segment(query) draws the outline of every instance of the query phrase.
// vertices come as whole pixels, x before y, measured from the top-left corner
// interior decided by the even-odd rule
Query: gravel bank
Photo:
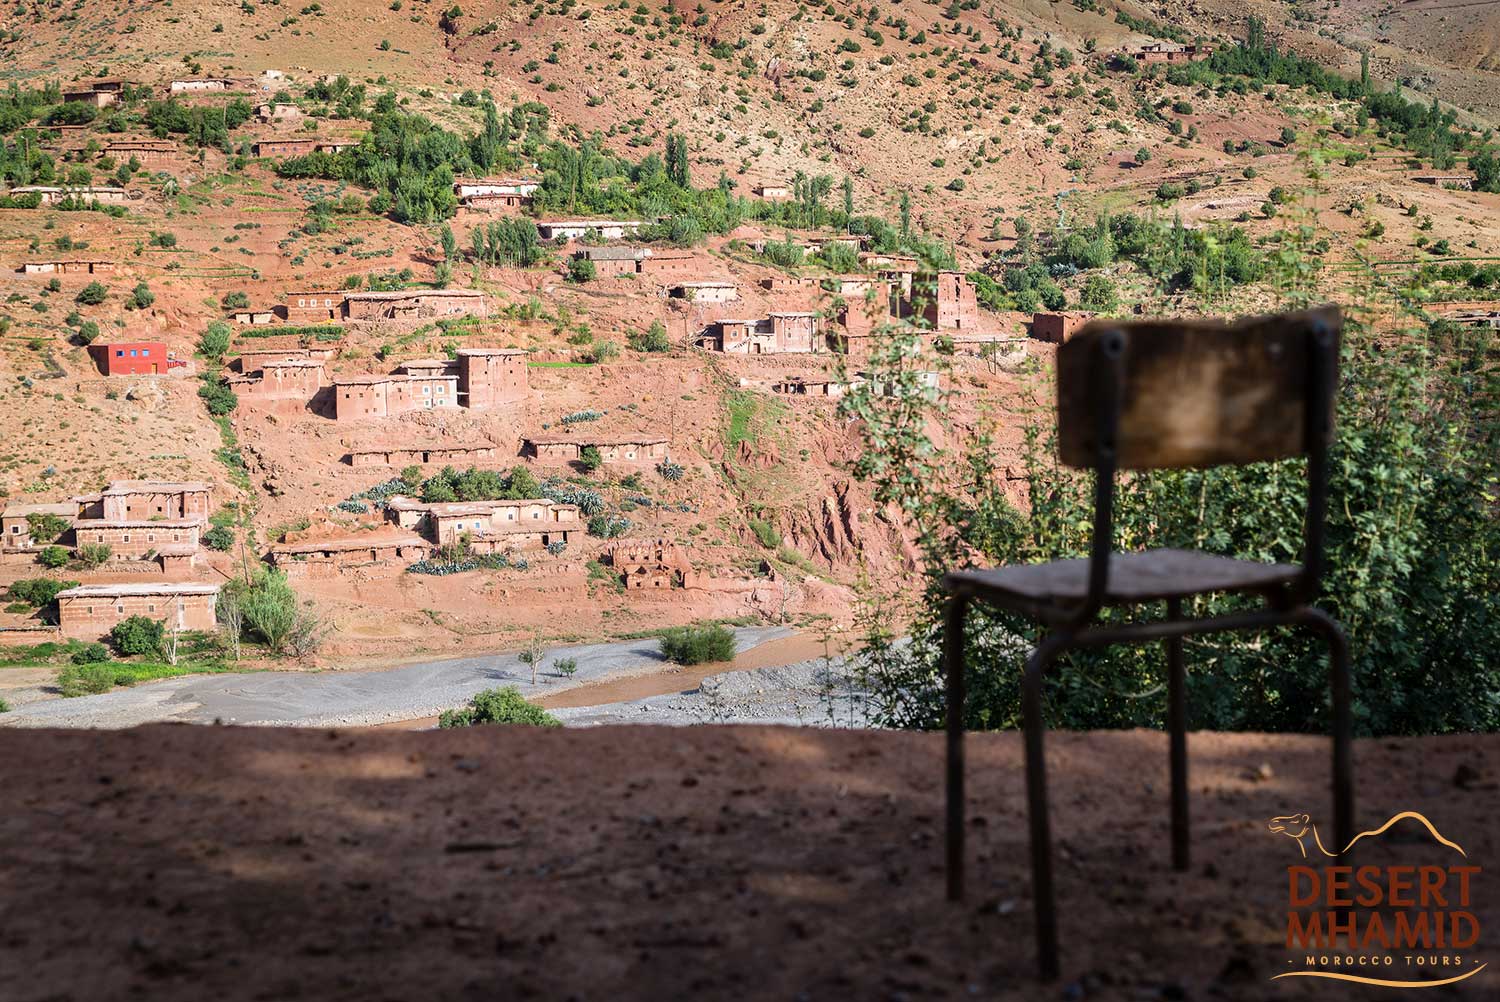
[[[420,663],[382,671],[362,672],[276,672],[193,676],[156,681],[96,696],[52,700],[20,706],[0,717],[0,726],[38,727],[122,728],[167,721],[292,726],[361,726],[435,715],[461,705],[480,690],[515,684],[528,698],[622,675],[658,671],[664,663],[654,637],[628,641],[552,649],[533,687],[530,668],[513,653]],[[737,651],[743,652],[763,643],[793,634],[787,627],[736,628]],[[572,656],[577,662],[577,672],[567,679],[551,671],[552,659]]]

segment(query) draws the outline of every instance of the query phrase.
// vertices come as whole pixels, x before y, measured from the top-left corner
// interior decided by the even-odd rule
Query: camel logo
[[[1310,834],[1318,850],[1328,857],[1337,857],[1339,853],[1331,852],[1323,846],[1316,827],[1306,813],[1272,818],[1268,826],[1270,832],[1286,835],[1296,841],[1304,859],[1308,855],[1305,840]],[[1353,838],[1342,851],[1346,853],[1362,839],[1383,834],[1400,820],[1413,819],[1423,825],[1435,841],[1467,857],[1461,846],[1443,837],[1425,816],[1416,812],[1403,812],[1394,816],[1377,829],[1363,832]]]
[[[1302,967],[1271,978],[1321,978],[1388,988],[1425,988],[1449,985],[1474,977],[1487,966],[1472,955],[1479,938],[1479,921],[1471,909],[1471,896],[1481,868],[1468,863],[1467,852],[1421,813],[1405,810],[1376,828],[1358,833],[1343,847],[1327,848],[1309,814],[1293,814],[1270,818],[1267,831],[1294,841],[1305,864],[1288,866],[1286,947],[1292,956],[1287,965]],[[1441,862],[1403,865],[1355,865],[1346,861],[1361,842],[1379,838],[1404,821],[1426,833],[1416,841],[1442,849],[1437,855]],[[1390,976],[1404,970],[1415,976],[1405,978]]]

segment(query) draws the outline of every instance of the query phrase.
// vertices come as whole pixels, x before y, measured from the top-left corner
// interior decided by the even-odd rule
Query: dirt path
[[[1486,870],[1500,849],[1495,813],[1500,737],[1369,739],[1356,743],[1359,826],[1372,829],[1401,811],[1420,810],[1484,872],[1472,887],[1472,908],[1482,938],[1461,957],[1464,970],[1488,961],[1492,969],[1438,992],[1399,992],[1304,978],[1269,980],[1303,961],[1286,949],[1288,866],[1304,862],[1294,841],[1268,830],[1268,819],[1304,811],[1327,829],[1328,740],[1316,736],[1192,733],[1192,870],[1170,870],[1167,742],[1160,732],[1049,733],[1047,750],[1056,853],[1063,978],[1047,986],[1036,982],[1020,734],[974,734],[968,744],[968,899],[956,906],[943,897],[943,735],[766,727],[481,728],[430,733],[154,726],[121,732],[0,731],[8,801],[0,821],[0,994],[9,999],[253,1000],[258,999],[960,1000],[1119,1002],[1373,1002],[1378,999],[1494,1000],[1500,889]],[[1360,865],[1446,864],[1453,855],[1405,820],[1360,851]],[[1392,978],[1428,974],[1395,958]]]

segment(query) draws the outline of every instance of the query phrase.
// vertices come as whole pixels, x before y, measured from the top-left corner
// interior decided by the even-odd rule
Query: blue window
[[[124,357],[124,350],[120,349],[116,349],[116,357]]]
[[[141,356],[146,357],[150,357],[150,349],[141,349]]]
[[[130,357],[137,357],[138,353],[136,349],[130,349]]]

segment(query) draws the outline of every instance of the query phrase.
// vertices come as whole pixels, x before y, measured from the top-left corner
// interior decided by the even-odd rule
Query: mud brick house
[[[763,183],[752,186],[751,191],[756,198],[766,201],[783,201],[790,200],[793,196],[793,191],[789,185],[778,183]]]
[[[105,639],[113,626],[132,616],[142,616],[165,623],[169,629],[211,631],[216,627],[215,609],[219,588],[218,584],[182,583],[153,583],[149,584],[102,584],[86,585],[64,590],[57,595],[61,631],[65,637],[83,640]]]
[[[737,286],[732,281],[698,280],[678,283],[667,287],[667,294],[669,298],[704,304],[736,301],[739,297]]]
[[[702,583],[702,575],[693,569],[685,551],[681,546],[663,539],[614,544],[609,553],[611,564],[628,591],[652,591],[699,587]]]
[[[77,496],[71,499],[76,506],[77,519],[134,520],[207,518],[212,508],[212,485],[205,482],[180,482],[141,480],[120,480],[111,482],[98,493]]]
[[[1123,50],[1118,54],[1122,60],[1132,60],[1141,65],[1164,63],[1178,63],[1196,61],[1208,58],[1214,50],[1211,45],[1174,45],[1163,42],[1154,42],[1136,48]]]
[[[454,192],[460,199],[472,196],[493,195],[510,195],[530,197],[540,188],[540,182],[532,179],[514,178],[482,178],[480,179],[459,179],[454,182]]]
[[[273,545],[269,554],[269,562],[292,577],[331,577],[351,569],[403,567],[427,557],[431,550],[429,542],[419,536],[408,533],[364,532],[335,538]]]
[[[311,401],[323,387],[329,385],[324,361],[310,359],[262,361],[250,376],[231,377],[228,382],[243,403],[253,405],[264,402],[294,401],[302,405]]]
[[[772,391],[778,394],[836,399],[841,397],[848,391],[850,384],[843,381],[826,378],[810,378],[797,376],[785,378],[772,383]]]
[[[203,517],[185,518],[133,519],[93,519],[76,521],[74,532],[76,545],[109,545],[111,560],[134,560],[161,559],[164,570],[176,566],[191,566],[195,561],[204,524]]]
[[[1063,344],[1094,317],[1094,313],[1082,311],[1063,311],[1052,313],[1034,313],[1029,335],[1035,339],[1056,344]]]
[[[25,274],[91,274],[112,273],[115,269],[114,262],[99,260],[68,260],[64,261],[25,262],[19,270]]]
[[[303,346],[295,339],[275,339],[255,339],[251,342],[255,347],[242,349],[233,363],[241,373],[248,375],[260,370],[265,362],[307,360],[324,357]]]
[[[101,373],[106,376],[157,375],[165,374],[172,369],[186,366],[188,362],[176,358],[163,342],[149,341],[132,341],[101,344],[95,343],[88,346],[89,353]]]
[[[165,140],[117,140],[105,144],[104,153],[119,160],[128,162],[132,158],[142,163],[155,163],[171,158],[177,151],[176,143]]]
[[[480,410],[526,400],[529,390],[527,351],[520,349],[460,348],[456,354],[459,403],[471,409]]]
[[[935,273],[929,300],[923,304],[923,315],[934,330],[971,330],[979,326],[979,316],[977,300],[974,289],[963,272],[944,270]]]
[[[345,460],[351,467],[360,468],[391,466],[424,465],[434,463],[474,465],[493,462],[501,458],[499,448],[491,443],[440,445],[420,447],[376,447],[352,449],[345,455]]]
[[[305,156],[316,151],[319,144],[317,140],[309,139],[264,139],[253,143],[252,152],[256,158]]]
[[[389,417],[416,410],[458,406],[458,392],[457,377],[453,375],[413,375],[397,374],[336,378],[333,382],[335,420],[342,421]]]
[[[236,90],[250,90],[254,85],[252,81],[232,78],[193,78],[171,80],[168,86],[168,94],[194,94],[226,92]]]
[[[313,325],[341,321],[343,318],[345,293],[336,291],[301,291],[288,293],[285,309],[288,323]]]
[[[244,325],[267,325],[274,324],[278,318],[273,310],[237,310],[230,315],[230,319],[236,323]]]
[[[562,436],[558,437],[535,437],[524,440],[522,454],[541,462],[567,463],[578,460],[584,448],[592,446],[597,449],[605,463],[621,465],[653,465],[669,458],[668,444],[665,438],[646,436],[626,436],[607,438],[576,438]]]
[[[817,333],[817,318],[813,312],[774,312],[762,319],[721,319],[710,324],[696,341],[700,347],[727,353],[742,354],[810,353],[820,350]]]
[[[33,516],[58,518],[64,520],[70,528],[78,512],[78,504],[70,502],[57,503],[36,503],[32,504],[16,503],[8,504],[0,514],[0,544],[6,549],[30,549],[34,544],[30,523]],[[42,540],[42,544],[50,544],[52,540]]]
[[[350,292],[343,298],[346,317],[351,320],[416,319],[466,315],[482,317],[488,315],[484,294],[476,290],[458,289],[416,289],[390,292]]]
[[[689,276],[698,272],[701,265],[698,259],[689,251],[671,250],[672,249],[656,250],[646,248],[637,266],[637,272],[642,275],[659,279],[680,276]]]
[[[1449,175],[1429,174],[1427,175],[1417,175],[1410,178],[1414,182],[1461,190],[1472,190],[1475,179],[1473,175],[1467,174],[1455,174]]]
[[[481,194],[464,196],[459,199],[460,206],[471,210],[489,212],[524,208],[532,203],[533,199],[528,195],[498,194]]]
[[[601,239],[621,239],[628,233],[635,233],[644,223],[638,220],[564,220],[540,221],[536,223],[540,237],[545,240],[570,240],[582,238],[592,233]]]
[[[97,202],[101,204],[126,204],[133,196],[123,188],[104,186],[71,186],[67,187],[45,186],[22,186],[9,189],[9,194],[13,197],[35,194],[39,196],[41,204],[48,205],[61,203],[66,201],[89,202]]]
[[[808,277],[779,275],[761,279],[759,283],[764,290],[772,292],[798,292],[818,288],[820,284],[818,278]]]
[[[118,102],[130,82],[122,79],[114,78],[97,78],[78,82],[62,91],[63,101],[88,103],[100,108],[111,106]]]
[[[540,181],[517,178],[485,178],[481,179],[461,179],[454,182],[454,193],[464,207],[484,211],[515,208],[519,208],[532,204],[535,192],[540,188]]]
[[[590,261],[594,264],[596,277],[603,278],[637,273],[646,248],[624,246],[613,247],[586,247],[578,249],[573,256],[578,259]]]
[[[386,515],[401,528],[423,532],[441,547],[466,541],[471,552],[504,552],[508,550],[539,549],[558,543],[567,544],[584,530],[578,506],[544,499],[501,500],[440,503],[423,503],[404,497],[394,497],[387,502]]]
[[[303,117],[302,112],[293,104],[263,103],[256,108],[256,119],[262,123],[275,124],[293,124],[300,121]]]

